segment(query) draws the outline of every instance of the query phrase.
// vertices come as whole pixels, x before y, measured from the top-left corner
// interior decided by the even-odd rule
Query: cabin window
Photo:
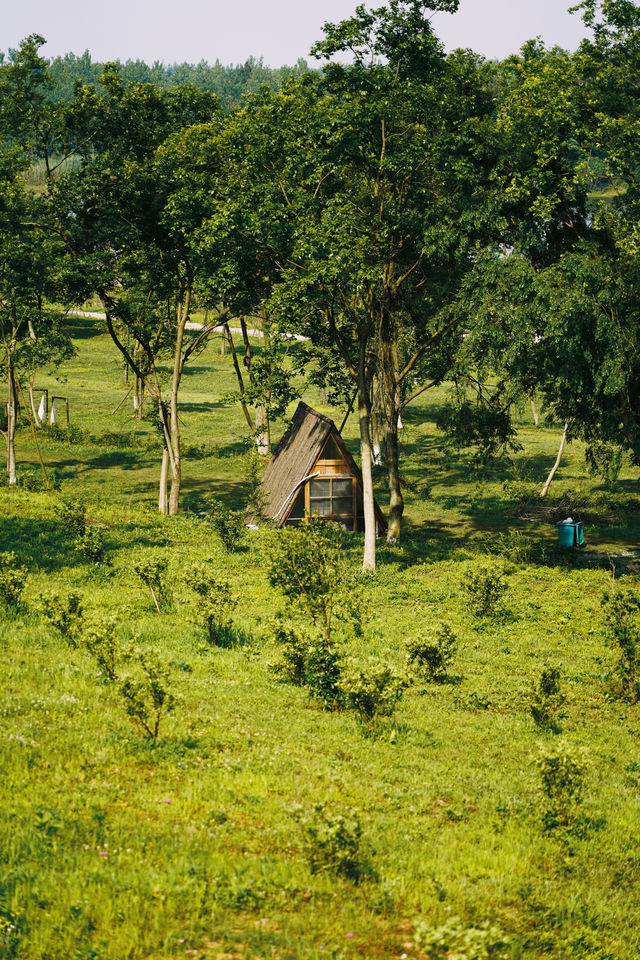
[[[337,477],[325,477],[313,479],[309,482],[309,510],[311,515],[315,515],[336,518],[347,518],[352,519],[354,514],[353,497],[353,478]]]

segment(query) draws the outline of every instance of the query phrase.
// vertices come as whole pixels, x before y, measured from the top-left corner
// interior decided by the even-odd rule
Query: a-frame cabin
[[[361,473],[332,420],[300,402],[290,426],[281,439],[267,467],[261,485],[265,515],[278,527],[301,524],[308,516],[323,516],[340,524],[350,531],[364,530],[364,523]],[[376,502],[375,507],[377,535],[382,534],[387,529],[384,517]]]

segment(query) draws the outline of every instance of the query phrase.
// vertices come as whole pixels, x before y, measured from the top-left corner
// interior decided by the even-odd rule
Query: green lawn
[[[601,597],[610,586],[612,561],[620,584],[638,588],[624,564],[639,551],[638,469],[625,468],[616,483],[606,487],[586,475],[582,444],[571,444],[544,505],[535,497],[555,457],[561,427],[534,428],[526,409],[519,424],[522,449],[511,465],[479,471],[471,455],[449,452],[433,422],[445,390],[433,391],[408,411],[403,438],[403,474],[408,482],[405,541],[379,547],[377,574],[359,579],[364,608],[362,634],[343,641],[345,652],[362,660],[375,654],[405,669],[404,643],[449,623],[458,636],[458,654],[446,684],[414,683],[375,737],[365,735],[350,711],[324,711],[303,689],[275,681],[274,620],[286,603],[268,581],[266,556],[275,531],[249,531],[241,550],[227,554],[202,514],[214,498],[238,509],[247,491],[247,447],[242,412],[223,400],[234,388],[232,363],[212,344],[185,376],[182,394],[185,448],[183,511],[178,518],[160,518],[154,510],[160,453],[150,425],[133,419],[129,402],[110,415],[127,389],[115,351],[97,321],[77,320],[77,356],[64,370],[64,383],[43,377],[37,386],[68,397],[78,442],[41,436],[42,455],[61,483],[59,492],[0,488],[0,550],[13,550],[29,570],[21,608],[0,620],[3,680],[0,692],[0,957],[29,960],[111,960],[176,957],[283,958],[422,957],[464,960],[543,957],[635,960],[640,952],[640,707],[614,697]],[[113,616],[119,645],[159,650],[168,662],[176,710],[163,720],[157,744],[146,740],[127,717],[117,683],[105,683],[86,647],[67,644],[42,618],[40,596],[80,594],[87,621]],[[372,866],[360,883],[308,867],[304,830],[318,803],[333,815],[356,813],[362,827],[362,855]],[[544,831],[538,756],[560,740],[585,761],[584,799],[572,831]],[[231,584],[237,601],[232,647],[211,649],[194,619],[194,597],[185,575],[194,560],[209,561]],[[477,570],[489,552],[502,552],[509,589],[495,617],[474,616],[463,588],[465,572]],[[539,732],[530,716],[531,686],[546,662],[559,666],[565,699],[560,735]],[[86,499],[90,525],[104,532],[109,563],[95,566],[78,554],[60,516],[63,496]],[[133,571],[133,559],[153,547],[169,561],[172,599],[160,616]],[[584,516],[586,549],[576,557],[556,551],[554,519],[564,510]],[[18,447],[19,470],[35,474],[37,462],[29,431],[22,427]],[[359,566],[361,539],[353,535],[344,546],[355,572]],[[356,422],[350,419],[344,435],[357,455]]]

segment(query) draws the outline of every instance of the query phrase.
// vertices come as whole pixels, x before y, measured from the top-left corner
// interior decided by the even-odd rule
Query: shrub
[[[486,923],[479,927],[469,926],[458,918],[452,918],[443,925],[434,929],[422,920],[416,924],[414,937],[417,945],[421,948],[423,956],[430,960],[506,960],[510,956],[508,939],[501,930]]]
[[[210,523],[227,551],[232,552],[238,548],[245,536],[244,515],[231,510],[221,503],[213,503],[210,513]]]
[[[536,726],[543,731],[558,734],[561,729],[557,721],[559,716],[558,712],[564,700],[560,687],[560,670],[556,667],[545,665],[542,670],[538,681],[532,683],[530,712]]]
[[[447,669],[454,659],[457,646],[457,638],[449,625],[444,622],[432,637],[422,638],[408,641],[407,645],[408,663],[415,666],[431,682],[441,683],[447,678]]]
[[[170,593],[166,578],[168,562],[166,557],[158,553],[150,552],[133,561],[133,571],[142,583],[149,589],[157,611],[161,613],[161,604],[168,603]]]
[[[463,580],[463,587],[469,598],[473,612],[478,616],[488,616],[494,614],[498,604],[506,592],[507,584],[503,569],[500,565],[494,562],[476,564],[473,568],[468,569]]]
[[[638,702],[639,692],[640,648],[640,597],[631,591],[620,591],[604,598],[606,625],[607,632],[605,638],[606,643],[618,653],[615,669],[620,680],[622,696],[634,703]]]
[[[341,705],[341,692],[339,687],[341,662],[340,656],[335,650],[328,646],[324,640],[309,643],[306,667],[306,676],[305,681],[311,696],[318,700],[328,709],[335,709]]]
[[[100,617],[92,622],[87,628],[83,638],[86,648],[93,657],[103,678],[114,683],[117,679],[117,667],[120,656],[120,648],[115,634],[120,624],[112,617]]]
[[[64,598],[58,595],[42,595],[40,599],[43,616],[47,619],[52,627],[73,647],[77,647],[77,639],[83,625],[83,610],[80,596],[72,592]]]
[[[541,778],[544,797],[542,813],[542,821],[545,832],[551,832],[557,829],[570,830],[574,825],[577,811],[581,802],[587,765],[582,753],[561,741],[555,747],[541,752],[537,762]]]
[[[281,590],[285,597],[298,607],[309,619],[330,645],[336,596],[344,573],[342,554],[342,535],[339,527],[315,516],[310,521],[295,528],[287,528],[279,534],[268,555],[268,571],[270,583]]]
[[[197,614],[199,623],[205,628],[210,645],[216,645],[220,644],[231,624],[231,614],[237,602],[233,596],[230,585],[226,580],[219,578],[206,566],[202,564],[196,564],[191,567],[187,582],[197,595]]]
[[[18,608],[26,582],[28,572],[26,567],[20,564],[15,553],[11,551],[0,553],[0,608]]]
[[[98,565],[106,562],[106,552],[104,535],[98,528],[91,526],[87,526],[83,535],[77,537],[74,542],[74,546],[78,553],[94,564]]]
[[[536,553],[536,545],[531,537],[519,530],[512,530],[508,532],[501,532],[497,534],[493,541],[493,552],[508,559],[514,563],[525,563],[533,558]]]
[[[370,865],[362,850],[362,829],[358,813],[352,809],[342,813],[333,813],[321,804],[316,804],[309,814],[300,816],[302,825],[305,857],[313,874],[327,872],[352,880],[357,883],[372,872]]]
[[[380,717],[391,715],[407,684],[406,679],[400,676],[393,667],[376,658],[369,658],[365,665],[361,665],[351,657],[346,663],[338,683],[345,706],[356,712],[364,727],[375,734]]]
[[[310,648],[309,639],[301,635],[299,631],[292,625],[288,623],[279,623],[276,628],[274,638],[281,648],[282,656],[282,661],[274,665],[274,672],[284,682],[300,686],[306,685],[307,679],[307,664]]]
[[[120,687],[120,693],[124,701],[125,710],[130,718],[143,732],[147,738],[157,740],[161,721],[163,716],[173,711],[175,704],[175,698],[169,690],[169,675],[167,666],[153,653],[137,649],[135,656],[142,676],[125,678]]]
[[[86,528],[86,505],[84,501],[80,499],[67,497],[62,499],[60,507],[60,518],[63,525],[75,538],[83,538]]]

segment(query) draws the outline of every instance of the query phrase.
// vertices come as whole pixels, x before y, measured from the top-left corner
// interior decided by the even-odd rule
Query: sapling
[[[62,499],[60,507],[60,518],[63,525],[75,538],[81,538],[84,536],[86,527],[86,505],[83,500],[75,498],[66,497]]]
[[[447,668],[453,660],[456,652],[457,644],[457,637],[449,625],[444,623],[430,636],[409,640],[406,645],[408,664],[417,670],[431,682],[443,683],[447,676]]]
[[[125,678],[119,688],[127,714],[130,718],[143,732],[147,738],[157,740],[161,721],[165,715],[172,712],[175,706],[175,698],[168,688],[170,680],[167,665],[153,652],[138,650],[134,654],[141,675]]]
[[[244,515],[231,510],[218,501],[211,506],[210,517],[210,522],[224,547],[229,552],[237,550],[245,536]]]
[[[169,598],[169,590],[166,577],[168,562],[166,557],[158,553],[149,553],[134,560],[133,569],[138,578],[150,591],[157,612],[161,613],[161,605],[167,602]]]
[[[187,582],[196,594],[196,613],[199,621],[206,630],[208,640],[211,645],[219,645],[231,624],[231,614],[236,605],[237,601],[233,595],[230,584],[225,579],[217,577],[211,569],[203,564],[195,564],[190,569]]]
[[[499,602],[507,591],[507,582],[505,578],[503,568],[495,562],[486,562],[467,570],[463,582],[463,587],[469,599],[473,612],[478,616],[489,616],[494,614]]]
[[[94,526],[86,526],[83,534],[75,538],[74,545],[75,549],[83,556],[94,564],[98,565],[106,562],[105,544],[104,535],[99,529]]]
[[[346,661],[342,670],[338,685],[345,706],[356,712],[365,730],[375,735],[380,718],[392,714],[408,682],[390,665],[377,658],[370,657],[364,664],[352,658]]]
[[[50,624],[71,646],[75,648],[83,625],[83,611],[81,597],[77,594],[71,593],[64,597],[57,595],[42,595],[40,599],[43,614]]]
[[[103,616],[96,619],[87,626],[83,638],[85,646],[95,660],[101,675],[106,680],[114,683],[117,679],[117,666],[121,655],[120,646],[116,637],[116,633],[120,625],[115,618]]]
[[[604,601],[607,633],[605,638],[607,645],[617,651],[618,657],[615,668],[621,682],[622,696],[633,703],[638,703],[640,680],[640,597],[629,590],[622,590],[605,597]]]
[[[579,807],[581,803],[587,769],[587,763],[581,751],[571,747],[563,741],[559,741],[553,748],[541,751],[537,763],[540,774],[544,796],[542,815],[542,821],[545,832],[551,832],[557,829],[569,831],[574,825]]]
[[[531,715],[537,727],[546,732],[557,734],[561,729],[558,723],[559,710],[564,700],[560,687],[560,670],[556,667],[545,665],[542,670],[538,681],[532,683],[530,710]]]
[[[343,813],[334,813],[321,804],[316,804],[309,813],[297,814],[303,830],[303,841],[306,859],[312,873],[331,873],[357,882],[373,873],[368,857],[363,853],[362,836],[362,827],[358,813],[353,810],[347,810]]]
[[[11,552],[0,553],[0,607],[10,609],[18,607],[27,580],[27,569],[19,561],[15,553]]]

